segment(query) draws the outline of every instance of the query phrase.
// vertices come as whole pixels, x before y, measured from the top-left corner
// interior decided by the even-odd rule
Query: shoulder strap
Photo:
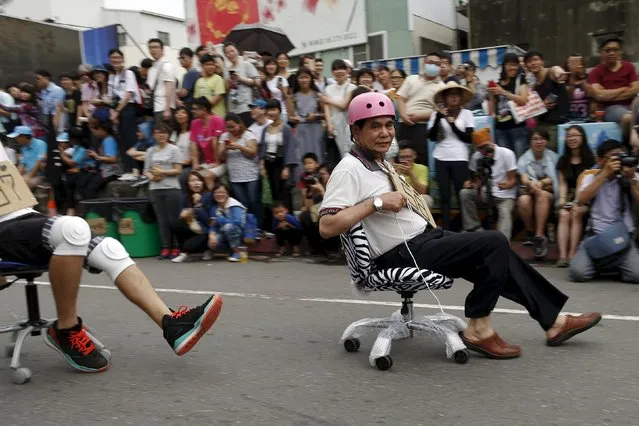
[[[521,77],[521,76],[519,73],[516,77],[515,91],[514,94],[518,96],[519,96]]]

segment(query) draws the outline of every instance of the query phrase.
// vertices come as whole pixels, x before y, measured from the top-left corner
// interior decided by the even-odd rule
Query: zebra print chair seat
[[[387,318],[368,318],[356,321],[347,327],[341,339],[347,352],[356,352],[360,346],[359,338],[366,330],[381,329],[369,356],[370,365],[384,371],[393,366],[390,354],[392,341],[413,338],[413,331],[438,337],[445,342],[448,358],[453,357],[458,364],[468,362],[469,354],[458,333],[466,328],[466,324],[459,318],[446,313],[442,309],[440,313],[413,318],[413,295],[420,290],[433,290],[448,289],[453,285],[453,280],[443,275],[430,270],[413,267],[378,269],[371,256],[369,243],[362,225],[358,223],[348,232],[341,235],[341,240],[350,272],[352,285],[357,294],[365,295],[375,291],[395,291],[402,296],[402,308]]]
[[[432,290],[447,289],[452,286],[453,280],[443,275],[427,269],[419,269],[415,267],[393,268],[378,270],[371,257],[369,244],[362,225],[358,224],[347,233],[341,235],[341,239],[351,275],[351,283],[354,287],[356,292],[361,293],[376,291],[414,292],[422,290]]]

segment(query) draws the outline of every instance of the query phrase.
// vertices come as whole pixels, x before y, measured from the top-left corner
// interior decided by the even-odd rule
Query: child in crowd
[[[64,168],[63,183],[63,194],[57,194],[65,201],[61,203],[57,198],[56,203],[59,211],[64,212],[66,208],[66,215],[75,215],[76,205],[76,191],[78,178],[85,167],[91,164],[86,148],[87,142],[84,137],[84,133],[82,129],[78,127],[71,127],[68,133],[59,134],[57,138],[60,155]]]
[[[273,220],[273,231],[276,236],[277,243],[279,247],[278,256],[284,255],[286,251],[286,243],[288,242],[292,249],[293,257],[300,257],[300,245],[302,237],[302,228],[301,224],[295,216],[291,214],[282,202],[276,202],[272,208]]]
[[[301,189],[307,188],[315,183],[317,176],[319,165],[318,156],[314,153],[310,152],[305,154],[302,158],[304,168],[304,172],[301,174],[300,179],[297,186]]]

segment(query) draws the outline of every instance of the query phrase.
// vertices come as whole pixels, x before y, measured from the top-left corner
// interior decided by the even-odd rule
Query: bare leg
[[[569,235],[572,231],[571,220],[571,212],[565,209],[560,209],[559,214],[559,221],[557,233],[558,238],[559,254],[559,259],[567,259],[568,257]]]
[[[143,310],[158,326],[162,327],[162,319],[164,315],[170,315],[171,311],[155,291],[151,285],[148,279],[136,265],[132,265],[123,271],[115,280],[115,284],[125,296],[129,300]]]
[[[52,291],[56,306],[58,325],[58,329],[68,329],[78,324],[77,315],[77,297],[82,273],[84,258],[83,256],[57,256],[55,255],[51,257],[49,268],[49,275]]]
[[[528,195],[523,195],[519,197],[518,204],[519,213],[520,217],[524,224],[527,231],[533,231],[533,224],[532,197]]]
[[[585,207],[576,206],[572,208],[571,214],[572,218],[571,222],[570,237],[570,243],[569,258],[572,259],[576,254],[579,244],[581,241],[583,230],[583,216],[585,212]]]
[[[494,332],[492,326],[490,317],[485,317],[483,318],[477,318],[469,319],[468,325],[464,333],[465,337],[472,341],[476,341],[484,339],[491,336]]]
[[[546,191],[540,191],[538,196],[535,199],[535,228],[536,236],[540,237],[545,235],[545,229],[550,212],[550,209],[553,197],[552,195]]]

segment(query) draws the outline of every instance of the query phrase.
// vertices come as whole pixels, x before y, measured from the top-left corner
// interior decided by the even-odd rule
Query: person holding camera
[[[548,240],[545,235],[545,230],[554,201],[558,195],[558,180],[556,170],[557,154],[546,148],[550,137],[547,131],[536,129],[530,133],[530,149],[521,156],[518,161],[518,170],[520,177],[521,187],[520,196],[518,201],[519,213],[529,237],[533,236],[532,241],[536,258],[542,258],[548,253]]]
[[[631,206],[639,200],[639,175],[636,170],[638,161],[636,157],[628,157],[622,144],[615,140],[607,140],[600,144],[597,150],[598,163],[595,169],[583,173],[576,202],[580,205],[590,205],[590,219],[586,232],[586,237],[569,265],[569,280],[580,282],[590,281],[600,272],[619,272],[622,282],[639,283],[639,251],[633,241],[632,235],[635,229]]]
[[[302,226],[303,232],[308,241],[312,255],[320,256],[330,263],[336,261],[340,258],[340,247],[341,243],[339,237],[335,237],[327,239],[322,238],[319,232],[319,210],[333,166],[329,164],[319,164],[314,153],[307,153],[303,159],[305,171],[300,181],[300,185],[303,198],[302,210],[300,216],[300,222]]]
[[[472,179],[465,182],[464,187],[460,193],[463,229],[467,232],[483,231],[478,214],[478,204],[489,208],[489,217],[492,217],[492,208],[496,207],[498,211],[497,230],[503,233],[510,242],[513,220],[512,214],[516,199],[517,165],[514,152],[509,149],[496,145],[492,140],[490,129],[484,128],[473,133],[473,144],[476,151],[471,157],[469,164]]]
[[[479,79],[476,75],[476,65],[473,61],[469,60],[463,63],[462,68],[463,72],[460,84],[466,87],[473,92],[473,96],[470,102],[466,106],[466,108],[472,111],[481,110],[483,111],[483,103],[487,98],[488,95],[487,88]]]
[[[405,178],[406,182],[414,188],[425,200],[429,208],[433,208],[433,199],[427,194],[429,187],[429,183],[428,178],[429,174],[429,170],[427,166],[416,163],[417,153],[412,146],[411,140],[404,140],[399,143],[399,162],[393,164],[396,171]]]

